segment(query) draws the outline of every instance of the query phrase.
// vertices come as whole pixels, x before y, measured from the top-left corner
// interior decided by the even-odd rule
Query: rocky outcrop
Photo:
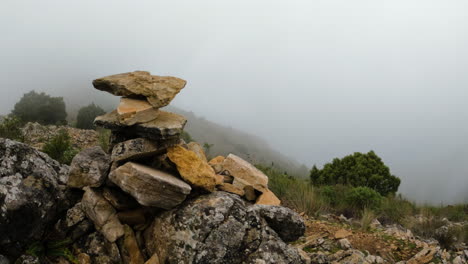
[[[209,195],[201,196],[188,202],[176,209],[164,213],[155,219],[152,225],[145,233],[146,246],[151,254],[157,253],[160,263],[303,263],[298,251],[294,248],[284,243],[258,209],[252,207],[238,196],[222,192],[216,192]],[[303,230],[304,223],[300,222],[292,222],[289,224],[299,224]],[[293,226],[289,228],[297,228]]]
[[[60,164],[43,153],[35,150],[27,145],[7,139],[0,138],[0,253],[8,255],[19,255],[31,241],[40,240],[49,224],[63,211],[69,207],[66,190],[66,184],[68,172],[68,166]]]
[[[150,104],[157,108],[163,107],[169,104],[172,100],[186,85],[186,81],[179,78],[167,76],[160,76],[152,75],[148,72],[144,71],[134,71],[136,72],[125,73],[113,75],[97,79],[93,81],[94,87],[99,90],[106,91],[117,96],[122,96],[136,98],[146,98]]]
[[[84,150],[77,154],[73,159],[70,166],[69,178],[67,184],[69,187],[76,188],[82,188],[87,186],[94,187],[98,187],[103,184],[107,177],[108,170],[110,165],[110,157],[103,151],[101,147],[96,146]]]
[[[172,175],[162,171],[157,170],[147,166],[131,162],[129,162],[115,170],[109,175],[110,180],[123,190],[131,195],[141,204],[147,206],[153,206],[166,209],[170,209],[176,206],[182,202],[190,192],[191,188],[188,184]]]
[[[113,162],[122,162],[126,161],[139,159],[144,158],[149,156],[153,156],[165,149],[160,147],[152,141],[144,138],[135,138],[137,139],[132,139],[116,144],[113,148],[111,157]]]

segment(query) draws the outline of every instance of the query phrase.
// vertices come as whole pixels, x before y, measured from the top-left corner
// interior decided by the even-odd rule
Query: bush
[[[105,114],[105,112],[101,107],[97,106],[93,103],[89,105],[80,109],[77,116],[77,120],[76,127],[82,129],[95,129],[95,127],[93,123],[95,118],[98,116]]]
[[[195,141],[188,132],[184,131],[182,131],[181,136],[182,139],[187,143],[189,143]]]
[[[70,164],[73,158],[79,151],[72,146],[71,139],[68,133],[65,129],[61,129],[58,134],[50,139],[44,146],[42,150],[44,153],[48,154],[51,158],[56,160],[64,164]]]
[[[357,187],[350,190],[346,196],[346,200],[348,204],[354,208],[361,209],[367,208],[374,209],[378,209],[380,206],[382,200],[382,196],[374,190],[367,187]]]
[[[35,91],[31,91],[31,92],[24,94],[20,101],[15,104],[12,114],[18,117],[24,122],[38,122],[45,125],[52,124],[66,124],[66,120],[67,114],[65,108],[65,104],[62,97],[52,97],[44,93],[36,93]]]
[[[24,141],[24,137],[21,129],[22,125],[22,122],[17,117],[13,116],[8,116],[3,119],[0,125],[0,137],[14,140],[22,142]]]
[[[382,202],[378,211],[379,215],[378,220],[383,224],[397,223],[402,224],[407,217],[414,214],[416,211],[416,206],[411,202],[405,199],[400,195],[396,196],[390,195],[392,196],[385,197]]]
[[[322,170],[320,170],[315,166],[311,169],[310,174],[311,182],[315,185],[334,185],[338,184],[355,186],[356,187],[361,186],[371,188],[385,196],[396,192],[400,184],[400,179],[390,174],[390,170],[374,152],[372,150],[366,154],[356,152],[341,159],[336,158],[330,163],[325,164]]]
[[[111,152],[110,148],[109,150],[110,144],[110,142],[111,130],[106,129],[102,128],[99,128],[97,129],[98,133],[98,138],[99,144],[104,151],[107,152]]]

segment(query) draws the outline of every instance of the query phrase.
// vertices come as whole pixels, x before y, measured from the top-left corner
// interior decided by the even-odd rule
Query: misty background
[[[47,0],[37,1],[5,0],[0,2],[0,114],[8,114],[23,94],[33,89],[64,97],[68,108],[73,110],[93,102],[110,109],[116,106],[115,97],[92,89],[91,81],[98,77],[137,70],[147,70],[157,75],[172,75],[189,81],[172,105],[227,127],[232,127],[263,138],[272,148],[310,168],[314,164],[321,166],[334,158],[357,152],[375,151],[401,180],[400,193],[419,202],[448,203],[468,201],[468,107],[466,103],[468,98],[468,1],[399,0],[373,1],[354,0],[297,1],[203,1],[59,1]]]

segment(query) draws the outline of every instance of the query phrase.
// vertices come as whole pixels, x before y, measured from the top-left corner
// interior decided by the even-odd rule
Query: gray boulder
[[[215,192],[208,195],[201,196],[185,203],[175,209],[165,212],[156,218],[152,224],[145,232],[146,247],[150,255],[157,254],[160,263],[301,263],[305,263],[296,249],[286,244],[269,225],[260,212],[236,195],[223,192]]]
[[[290,209],[285,207],[278,206],[264,205],[255,205],[251,207],[250,206],[249,210],[256,211],[266,220],[271,228],[280,236],[283,241],[288,242],[296,241],[300,237],[304,234],[305,230],[305,225],[301,217],[296,213]]]
[[[94,187],[98,187],[102,185],[106,179],[110,164],[110,157],[103,151],[101,147],[97,146],[95,147],[87,148],[79,153],[74,157],[70,166],[69,178],[67,183],[69,187],[78,188],[82,188],[87,186]]]
[[[18,256],[30,242],[40,240],[49,225],[53,223],[61,212],[65,211],[70,204],[68,204],[66,185],[68,170],[68,166],[62,165],[45,154],[34,149],[24,144],[7,139],[0,138],[0,253],[12,256]]]

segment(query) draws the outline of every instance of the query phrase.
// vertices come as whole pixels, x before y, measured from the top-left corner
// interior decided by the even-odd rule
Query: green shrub
[[[375,218],[376,217],[375,213],[371,210],[367,208],[365,208],[362,213],[360,221],[360,226],[361,230],[366,231],[370,229],[370,226],[372,222]]]
[[[189,143],[195,141],[188,132],[184,131],[182,131],[181,136],[182,139],[187,143]]]
[[[104,151],[107,152],[111,151],[109,148],[111,130],[100,128],[97,129],[98,133],[98,138],[99,144]]]
[[[24,122],[38,122],[45,125],[50,124],[66,124],[66,120],[67,114],[65,108],[65,104],[62,97],[52,97],[44,93],[36,93],[35,91],[31,91],[31,92],[24,94],[20,101],[15,104],[12,114],[18,117]]]
[[[44,146],[42,150],[44,153],[48,154],[51,158],[56,160],[64,164],[70,164],[73,157],[77,154],[79,150],[73,148],[70,137],[68,133],[65,129],[61,129],[58,134],[50,139]]]
[[[386,224],[395,223],[403,224],[403,222],[407,217],[412,215],[416,212],[416,208],[415,204],[405,199],[400,195],[396,196],[391,194],[390,196],[383,198],[382,202],[378,211],[379,215],[378,219],[382,224]]]
[[[354,208],[361,209],[368,208],[375,209],[379,208],[382,200],[382,196],[374,190],[367,187],[357,187],[350,190],[346,196],[346,200],[349,205]]]
[[[400,184],[400,179],[390,174],[390,170],[376,154],[372,150],[366,154],[356,152],[341,159],[336,158],[330,163],[325,164],[322,170],[320,170],[315,166],[311,169],[310,174],[311,182],[315,185],[334,185],[339,184],[343,185],[360,186],[368,187],[373,189],[385,196],[388,194],[394,193],[397,191]]]
[[[95,129],[95,127],[93,123],[95,118],[100,115],[106,114],[105,113],[105,112],[101,107],[97,106],[93,103],[89,105],[80,109],[77,116],[76,127],[82,129]]]
[[[22,123],[19,118],[18,118],[14,116],[10,116],[3,118],[3,119],[0,125],[0,137],[14,140],[22,142],[24,141],[24,137],[21,129],[22,125]]]

